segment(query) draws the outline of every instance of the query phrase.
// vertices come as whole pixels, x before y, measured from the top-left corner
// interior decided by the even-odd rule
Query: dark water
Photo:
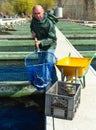
[[[92,66],[95,70],[96,72],[96,65],[92,64]]]
[[[32,95],[28,97],[18,98],[13,99],[11,98],[0,98],[0,130],[45,130],[45,117],[44,113],[45,105],[45,95],[43,94],[40,94],[36,95]],[[2,68],[0,68],[0,81],[4,81],[9,80],[7,81],[14,80],[12,81],[19,80],[17,81],[24,80],[28,80],[28,79],[25,67],[6,66]],[[96,65],[92,65],[95,70],[96,70]]]
[[[19,66],[11,65],[7,65],[5,66],[1,66],[0,69],[0,81],[24,81],[28,80],[27,71],[25,66]]]
[[[45,118],[44,114],[45,104],[45,94],[43,93],[44,94],[33,95],[21,98],[14,98],[16,99],[10,98],[0,98],[0,130],[44,130],[45,128]],[[1,66],[0,69],[0,81],[23,81],[28,80],[28,77],[27,72],[25,66],[20,66],[9,65],[5,66]]]
[[[45,105],[44,100],[44,96],[45,98],[44,94],[40,95],[36,95],[28,97],[13,99],[8,98],[4,98],[0,99],[0,130],[44,130],[45,128],[45,124],[44,107]]]

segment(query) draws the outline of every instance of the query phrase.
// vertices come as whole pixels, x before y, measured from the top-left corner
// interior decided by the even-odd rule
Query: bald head
[[[43,19],[44,15],[44,10],[42,6],[40,5],[35,5],[32,10],[33,11],[33,15],[37,20],[41,21]]]
[[[35,5],[33,8],[33,12],[36,10],[43,10],[44,11],[43,7],[40,5]]]

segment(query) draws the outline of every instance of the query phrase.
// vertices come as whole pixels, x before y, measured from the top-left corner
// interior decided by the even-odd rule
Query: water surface
[[[45,126],[44,108],[45,103],[44,102],[44,94],[40,95],[38,95],[22,98],[13,99],[7,98],[2,98],[0,101],[0,130],[44,130]]]

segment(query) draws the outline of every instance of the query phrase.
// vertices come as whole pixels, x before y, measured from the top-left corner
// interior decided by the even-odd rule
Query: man
[[[36,39],[35,40],[35,43],[36,47],[41,49],[42,50],[47,51],[45,50],[53,49],[53,51],[56,47],[56,43],[57,45],[56,40],[57,40],[56,35],[55,27],[53,23],[54,22],[50,20],[49,17],[48,13],[45,13],[43,8],[41,7],[43,6],[37,5],[35,7],[34,5],[32,12],[33,16],[32,21],[30,26],[32,34],[32,38]],[[54,20],[56,19],[51,19]]]
[[[58,20],[54,17],[56,16],[52,16],[51,14],[46,13],[41,5],[35,5],[32,10],[32,20],[30,26],[31,31],[32,35],[33,40],[34,38],[36,48],[42,51],[46,51],[50,52],[54,54],[55,49],[57,44],[57,40],[55,28],[54,23],[56,23]],[[56,71],[55,72],[55,68],[54,66],[52,77],[52,84],[57,80]]]

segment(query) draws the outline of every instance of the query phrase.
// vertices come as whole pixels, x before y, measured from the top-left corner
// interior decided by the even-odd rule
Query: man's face
[[[37,20],[42,21],[42,20],[44,16],[44,10],[41,8],[35,8],[33,11],[33,15]]]

